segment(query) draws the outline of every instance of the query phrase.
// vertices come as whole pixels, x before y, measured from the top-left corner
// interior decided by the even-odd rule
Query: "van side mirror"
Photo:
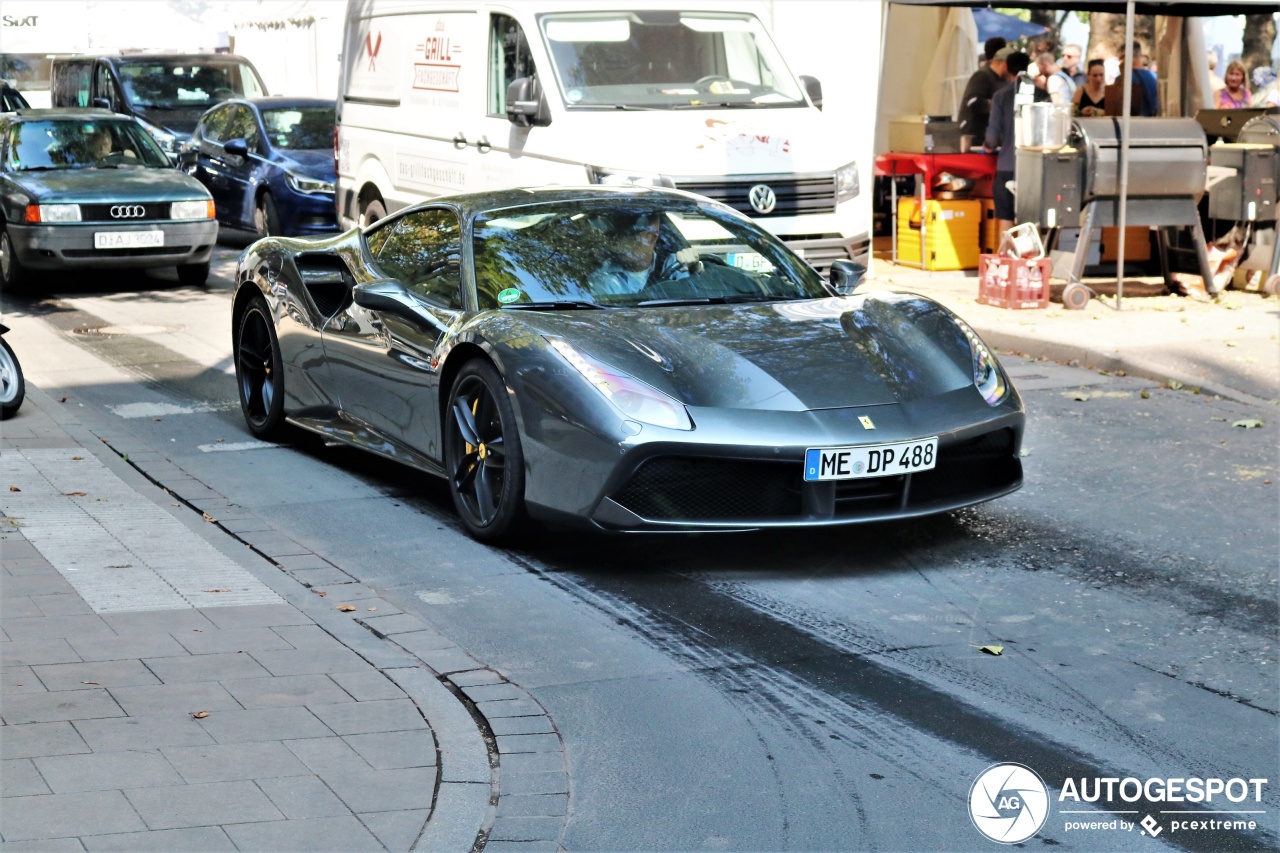
[[[829,275],[830,283],[839,295],[849,295],[860,285],[866,274],[866,267],[851,260],[845,259],[833,260]]]
[[[246,157],[249,152],[247,141],[243,138],[234,138],[226,142],[223,147],[225,154],[242,157]]]
[[[104,97],[96,97],[92,99],[91,106],[95,108],[107,109],[109,110],[113,108],[109,99]]]
[[[519,127],[548,126],[551,122],[550,112],[540,84],[536,76],[516,78],[508,87],[506,97],[506,112],[509,121]]]
[[[822,83],[815,77],[801,74],[800,79],[810,99],[816,108],[822,111],[823,105]]]

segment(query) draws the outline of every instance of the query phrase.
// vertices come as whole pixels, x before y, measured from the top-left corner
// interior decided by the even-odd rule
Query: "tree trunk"
[[[1246,15],[1243,39],[1242,61],[1249,73],[1256,67],[1271,64],[1271,55],[1277,32],[1274,17],[1270,14]]]
[[[1125,30],[1125,15],[1121,13],[1110,13],[1092,12],[1090,16],[1090,36],[1087,56],[1093,57],[1102,43],[1110,44],[1110,54],[1114,54],[1124,42]],[[1139,40],[1148,56],[1154,54],[1155,30],[1155,17],[1150,15],[1135,15],[1134,24],[1134,37]]]

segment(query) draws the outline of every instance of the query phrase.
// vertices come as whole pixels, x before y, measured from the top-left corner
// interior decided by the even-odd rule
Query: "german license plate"
[[[935,467],[937,456],[937,436],[905,442],[832,448],[811,448],[806,451],[804,473],[804,481],[822,481],[892,476],[928,470]]]
[[[152,247],[159,247],[164,245],[164,232],[157,230],[145,231],[120,231],[94,232],[95,249],[139,248]]]

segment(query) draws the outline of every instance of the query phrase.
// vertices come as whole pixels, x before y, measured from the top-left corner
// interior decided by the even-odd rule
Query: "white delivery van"
[[[422,0],[349,0],[335,137],[338,212],[344,226],[369,223],[407,205],[439,195],[521,186],[615,183],[671,186],[709,196],[750,215],[824,272],[834,260],[849,258],[865,265],[869,257],[871,209],[852,150],[823,120],[818,80],[793,76],[758,17],[722,3],[654,3],[649,0],[609,0],[609,4],[544,0],[467,4]]]

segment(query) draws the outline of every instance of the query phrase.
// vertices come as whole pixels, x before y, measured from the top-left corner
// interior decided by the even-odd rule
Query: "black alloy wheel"
[[[235,343],[235,358],[237,382],[243,415],[250,430],[256,437],[266,440],[278,439],[283,433],[284,421],[282,363],[277,337],[268,307],[262,297],[255,297],[241,317],[237,329]]]
[[[25,272],[17,256],[8,229],[0,225],[0,284],[11,293],[19,290],[24,282]]]
[[[445,461],[450,490],[455,506],[467,531],[476,539],[492,542],[509,537],[518,531],[524,520],[524,465],[520,438],[505,384],[495,368],[486,361],[478,359],[465,364],[455,379],[445,415]]]

